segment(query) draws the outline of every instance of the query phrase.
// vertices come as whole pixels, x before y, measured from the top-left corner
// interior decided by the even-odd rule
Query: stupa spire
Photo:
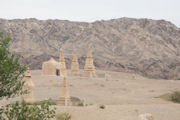
[[[73,74],[77,74],[75,75],[79,74],[79,66],[77,54],[76,50],[74,50],[73,55],[73,57],[71,65],[71,77]]]
[[[84,76],[87,77],[92,77],[90,76],[95,77],[96,77],[95,68],[93,61],[92,55],[90,47],[89,46],[88,51],[85,63],[84,70]]]
[[[90,47],[88,47],[88,51],[87,58],[92,58],[92,55]]]
[[[61,47],[60,52],[60,59],[59,57],[60,63],[60,76],[65,77],[67,76],[66,69],[66,65],[63,52]]]

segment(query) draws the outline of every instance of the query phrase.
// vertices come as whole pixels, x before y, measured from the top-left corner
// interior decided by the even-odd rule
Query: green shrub
[[[76,97],[71,96],[71,99],[72,105],[77,106],[89,106],[86,104],[84,104],[84,101]]]
[[[47,100],[34,102],[25,102],[29,105],[40,105],[44,102],[48,102],[49,105],[57,105],[56,102],[51,99],[49,99]]]
[[[105,109],[105,105],[100,105],[99,108],[101,109]]]
[[[71,101],[76,102],[80,102],[81,100],[77,97],[71,96]]]
[[[9,104],[4,107],[0,108],[0,120],[47,120],[51,118],[55,118],[55,108],[49,108],[49,104],[51,104],[47,101],[41,102],[41,104],[39,105],[29,105],[25,102],[24,101],[21,103],[17,102],[14,104]]]
[[[168,101],[172,101],[176,103],[180,103],[180,91],[175,91],[172,93],[167,93],[160,96],[157,98],[161,98]]]
[[[71,120],[71,115],[68,113],[61,113],[57,115],[56,114],[56,119],[59,120]]]
[[[176,91],[172,93],[171,96],[171,101],[178,103],[180,103],[180,91]]]
[[[71,96],[71,101],[73,106],[79,106],[77,105],[82,102],[81,101],[78,97],[75,97]]]
[[[81,102],[76,105],[78,106],[84,106],[83,102]]]

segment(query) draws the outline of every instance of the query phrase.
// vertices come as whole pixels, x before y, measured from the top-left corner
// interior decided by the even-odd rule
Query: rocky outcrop
[[[67,68],[70,68],[70,64],[73,56],[73,48],[76,48],[80,64],[80,68],[83,68],[87,51],[88,46],[91,46],[94,59],[94,63],[97,69],[113,70],[118,71],[133,72],[141,74],[145,76],[153,78],[174,79],[180,79],[180,29],[171,23],[167,21],[161,20],[141,19],[123,18],[118,19],[114,19],[106,21],[97,21],[92,23],[78,22],[74,22],[59,20],[48,20],[26,19],[20,19],[10,20],[0,19],[0,30],[5,31],[10,33],[12,37],[11,50],[22,55],[22,62],[26,64],[30,64],[31,69],[37,69],[41,68],[42,62],[47,61],[50,57],[54,57],[58,61],[59,53],[59,48],[63,48],[67,65]]]

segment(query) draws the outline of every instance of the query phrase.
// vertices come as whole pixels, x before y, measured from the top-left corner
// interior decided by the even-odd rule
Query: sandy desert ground
[[[158,80],[145,78],[136,74],[124,73],[119,72],[97,71],[98,78],[86,78],[78,76],[74,77],[67,77],[70,95],[84,100],[88,106],[81,107],[79,106],[70,106],[66,107],[62,106],[57,106],[57,113],[66,112],[70,113],[72,116],[72,120],[139,120],[138,115],[145,113],[151,113],[155,120],[180,120],[180,104],[173,103],[169,101],[166,101],[158,97],[163,94],[171,92],[176,90],[180,90],[180,81],[176,80]],[[35,99],[38,101],[50,98],[54,100],[58,100],[61,94],[61,85],[63,78],[56,76],[45,76],[41,75],[41,70],[33,70],[31,72],[33,81],[35,85],[34,91],[35,95]],[[103,104],[105,105],[105,109],[100,109],[98,105]],[[105,80],[105,74],[108,74],[109,78]]]

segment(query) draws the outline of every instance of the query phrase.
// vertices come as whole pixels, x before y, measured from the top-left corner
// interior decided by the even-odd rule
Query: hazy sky
[[[76,21],[86,21],[90,22],[92,21],[105,19],[105,20],[114,18],[127,17],[140,18],[163,19],[170,21],[177,25],[179,28],[180,26],[180,0],[0,0],[0,18],[14,19],[15,18],[27,18],[50,19],[58,19]]]

